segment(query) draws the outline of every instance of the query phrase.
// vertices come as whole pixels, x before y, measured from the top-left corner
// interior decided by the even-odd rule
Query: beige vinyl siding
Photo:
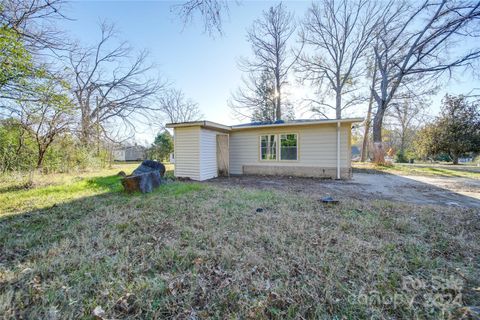
[[[337,145],[336,138],[336,124],[323,124],[312,126],[294,126],[275,128],[258,128],[234,131],[230,133],[230,174],[242,174],[243,165],[287,166],[318,167],[328,168],[332,168],[336,167],[336,149]],[[279,160],[271,161],[266,161],[260,160],[259,153],[259,137],[263,134],[281,134],[283,133],[294,133],[298,134],[298,160],[294,161],[283,161]],[[342,124],[341,129],[341,139],[340,165],[344,168],[350,168],[350,138],[351,124]]]
[[[175,165],[174,169],[176,177],[188,177],[195,180],[201,180],[200,173],[200,127],[180,127],[174,129],[174,143]]]
[[[204,129],[200,129],[200,180],[204,180],[212,178],[217,177],[217,170],[216,147],[216,140],[217,132],[212,130]]]

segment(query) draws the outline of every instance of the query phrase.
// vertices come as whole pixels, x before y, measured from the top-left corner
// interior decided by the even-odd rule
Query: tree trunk
[[[112,169],[113,159],[113,148],[110,148],[108,152],[109,160],[109,169]]]
[[[84,146],[88,145],[90,140],[90,136],[88,130],[88,126],[85,126],[83,122],[82,121],[82,126],[80,134],[80,140],[83,146]]]
[[[99,115],[99,111],[98,113],[99,107],[99,100],[97,95],[96,100],[96,111],[97,109],[96,116],[96,153],[97,157],[100,157],[100,134]]]
[[[337,89],[336,96],[336,119],[341,119],[341,106],[342,100],[341,91],[340,93]]]
[[[37,170],[41,170],[42,168],[44,158],[46,149],[45,151],[41,148],[39,148],[38,153],[37,163],[36,168]]]
[[[373,92],[373,91],[375,87],[376,79],[377,66],[378,65],[374,64],[374,69],[372,79],[369,101],[366,120],[365,121],[365,128],[361,152],[361,157],[360,161],[365,163],[368,153],[368,139],[371,121],[371,117],[374,97]]]
[[[454,154],[451,156],[453,165],[458,165],[459,161],[459,156],[456,154]]]
[[[405,131],[402,131],[400,145],[400,152],[403,156],[405,152],[405,142],[406,138],[405,135]]]
[[[91,123],[89,113],[88,115],[89,110],[90,109],[86,110],[82,110],[81,129],[80,135],[81,144],[85,146],[89,144],[90,140],[90,127]]]
[[[360,161],[365,163],[368,153],[368,140],[370,127],[371,117],[371,105],[370,103],[367,113],[367,117],[365,121],[365,127],[362,145],[361,153],[361,157]]]
[[[382,132],[383,120],[385,111],[385,107],[383,101],[382,104],[378,106],[378,109],[373,121],[373,131],[374,153],[374,164],[385,164],[385,156],[384,158],[385,152],[383,147],[382,136]]]
[[[280,120],[282,119],[281,102],[281,96],[280,92],[281,88],[280,87],[279,80],[277,80],[276,89],[276,120]]]

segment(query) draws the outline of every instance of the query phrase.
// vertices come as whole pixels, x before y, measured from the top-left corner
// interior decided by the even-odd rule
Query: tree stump
[[[147,193],[152,192],[154,188],[158,187],[162,182],[162,178],[165,173],[165,167],[162,163],[155,161],[149,160],[145,160],[138,168],[133,171],[132,175],[124,177],[121,181],[125,191],[129,193],[136,192],[138,191],[143,193]]]

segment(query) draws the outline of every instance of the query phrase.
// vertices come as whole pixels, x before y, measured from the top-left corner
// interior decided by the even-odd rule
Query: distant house
[[[352,119],[298,120],[270,122],[260,122],[229,126],[207,121],[201,121],[167,124],[167,128],[174,128],[174,143],[175,177],[186,177],[200,181],[223,175],[257,174],[262,175],[283,175],[346,179],[351,178],[351,130],[352,124],[364,120],[357,118]]]
[[[141,161],[146,159],[146,148],[142,146],[138,145],[135,145],[131,146],[123,146],[116,149],[113,152],[114,161]]]

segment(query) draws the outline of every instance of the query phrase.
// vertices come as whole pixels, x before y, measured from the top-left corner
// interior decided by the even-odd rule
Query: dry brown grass
[[[480,170],[478,167],[470,165],[423,164],[408,164],[398,163],[387,165],[377,165],[373,163],[352,162],[353,171],[361,173],[387,173],[404,175],[423,176],[452,177],[457,177],[476,179],[480,179]]]
[[[480,300],[479,285],[480,227],[479,212],[472,209],[425,207],[383,201],[361,202],[352,200],[333,206],[326,206],[311,197],[291,196],[278,191],[258,190],[182,182],[175,182],[163,186],[153,194],[129,196],[116,192],[83,198],[51,208],[17,214],[0,220],[0,313],[6,318],[42,319],[91,318],[94,308],[101,307],[105,312],[104,318],[192,318],[248,318],[252,319],[283,318],[425,318],[438,319],[463,310],[454,304],[427,304],[428,298],[442,294],[461,295],[461,306],[477,305]],[[395,295],[410,299],[404,303],[376,302],[375,297],[386,299]],[[457,287],[440,287],[446,278],[456,282]],[[413,288],[411,278],[424,285]]]

